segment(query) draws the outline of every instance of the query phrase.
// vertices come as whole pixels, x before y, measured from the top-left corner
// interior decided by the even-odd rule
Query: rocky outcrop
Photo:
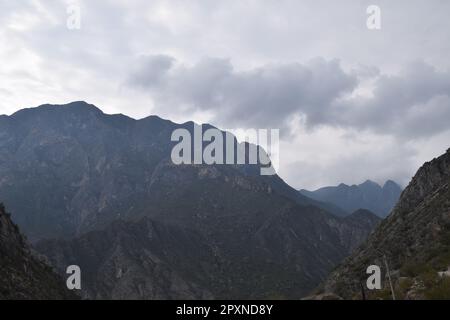
[[[341,230],[342,240],[345,244],[349,251],[349,255],[351,253],[368,238],[369,234],[376,228],[376,226],[383,220],[373,213],[368,210],[360,209],[347,216],[344,219],[345,223],[343,225],[344,230]]]
[[[198,234],[188,230],[166,225],[144,218],[134,223],[122,221],[115,221],[103,231],[93,231],[73,240],[46,240],[37,244],[37,250],[45,252],[51,263],[57,268],[60,273],[64,273],[67,263],[79,265],[83,275],[83,287],[81,292],[84,299],[206,299],[212,298],[212,294],[205,288],[208,280],[213,280],[211,271],[209,267],[214,265],[215,258],[212,250]]]
[[[11,222],[10,216],[5,210],[4,206],[0,202],[0,268],[1,272],[0,283],[0,300],[5,299],[75,299],[77,296],[68,291],[62,278],[55,274],[50,267],[36,257],[32,252],[23,236],[21,235],[17,226]]]

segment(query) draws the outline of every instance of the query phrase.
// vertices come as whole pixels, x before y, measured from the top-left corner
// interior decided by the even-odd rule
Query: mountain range
[[[139,299],[248,298],[301,298],[324,280],[332,268],[363,242],[380,220],[368,210],[358,210],[344,218],[337,215],[341,210],[334,205],[304,196],[277,176],[259,176],[260,165],[174,165],[170,158],[172,148],[171,133],[178,128],[184,128],[192,132],[196,124],[192,122],[178,124],[153,116],[138,120],[121,115],[106,115],[99,108],[84,102],[75,102],[65,105],[46,105],[19,111],[10,116],[0,116],[0,198],[8,207],[14,220],[40,253],[45,255],[60,275],[69,264],[79,265],[84,276],[81,295],[85,298],[100,299],[131,298]]]
[[[337,186],[324,187],[313,191],[309,191],[304,189],[300,190],[300,193],[310,198],[323,202],[329,203],[334,205],[341,209],[348,214],[359,209],[368,209],[382,218],[386,217],[390,212],[397,202],[403,189],[398,184],[391,180],[386,181],[382,187],[373,181],[368,180],[358,185],[352,185],[350,186],[342,183]]]

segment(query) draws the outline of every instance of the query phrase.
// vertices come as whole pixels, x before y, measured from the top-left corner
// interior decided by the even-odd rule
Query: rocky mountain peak
[[[448,149],[445,154],[428,162],[425,163],[418,171],[402,194],[399,201],[399,209],[398,211],[411,209],[419,203],[423,201],[425,197],[433,193],[444,184],[449,183],[450,177],[450,149]]]

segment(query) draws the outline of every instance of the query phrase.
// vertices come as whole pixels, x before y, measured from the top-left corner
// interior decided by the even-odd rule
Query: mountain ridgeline
[[[342,183],[338,186],[324,187],[314,191],[309,191],[304,189],[300,190],[300,193],[315,200],[332,204],[343,210],[348,214],[359,209],[367,209],[383,218],[387,216],[396,204],[400,196],[402,189],[399,185],[391,180],[386,181],[382,187],[373,181],[368,180],[361,184],[350,186]]]
[[[107,115],[97,108],[84,102],[76,102],[65,105],[45,105],[0,117],[0,197],[14,213],[13,219],[60,273],[70,264],[80,265],[84,276],[81,295],[86,298],[100,299],[123,298],[147,299],[204,298],[300,298],[326,278],[330,270],[364,240],[379,221],[371,212],[358,212],[344,219],[330,213],[337,207],[301,195],[277,176],[259,176],[259,165],[174,165],[170,157],[174,142],[169,138],[176,128],[185,128],[192,133],[195,123],[178,124],[153,116],[138,121],[122,115]]]
[[[398,203],[390,215],[378,226],[365,243],[348,258],[331,274],[321,290],[327,292],[331,292],[347,299],[362,299],[362,294],[360,284],[365,282],[368,276],[365,271],[369,265],[379,265],[383,275],[383,289],[366,292],[368,298],[393,299],[387,280],[385,262],[389,265],[395,295],[397,299],[450,299],[450,148],[445,154],[424,164],[418,171],[402,194]]]

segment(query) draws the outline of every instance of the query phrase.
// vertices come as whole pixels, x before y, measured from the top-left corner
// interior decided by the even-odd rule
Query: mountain
[[[253,215],[264,215],[263,211],[251,213],[246,217],[233,217],[229,220],[220,210],[221,217],[217,219],[203,217],[205,226],[189,229],[180,224],[166,223],[145,217],[135,221],[116,221],[103,230],[89,232],[77,238],[69,240],[43,240],[36,245],[37,250],[47,255],[52,264],[62,273],[67,264],[78,264],[89,277],[84,280],[83,297],[91,299],[209,299],[250,298],[254,299],[302,297],[321,279],[327,275],[331,267],[347,255],[364,240],[380,219],[370,212],[357,212],[347,218],[348,222],[339,222],[332,218],[323,224],[323,213],[318,209],[296,207],[295,203],[283,204],[275,197],[270,196],[260,206],[271,205],[275,213],[264,219],[259,219]]]
[[[54,273],[50,267],[40,260],[32,252],[18,228],[10,219],[10,215],[6,212],[4,206],[0,202],[0,268],[1,272],[0,283],[0,300],[11,299],[70,299],[76,299],[76,296],[69,291],[65,286],[64,280]]]
[[[301,297],[324,279],[330,270],[367,236],[375,225],[352,222],[329,213],[316,201],[301,195],[277,176],[262,176],[258,173],[261,165],[175,165],[169,157],[174,144],[170,138],[174,129],[183,128],[191,132],[198,126],[192,122],[178,124],[153,116],[138,121],[122,115],[106,115],[97,108],[84,102],[75,102],[65,105],[48,105],[22,110],[8,117],[0,117],[0,195],[15,212],[14,219],[60,272],[69,264],[78,264],[86,276],[82,294],[86,298],[117,298],[132,297],[141,299],[218,297],[233,298]]]
[[[348,212],[333,204],[329,202],[320,201],[308,196],[307,196],[296,190],[284,182],[280,177],[276,176],[263,176],[261,178],[266,180],[276,192],[284,196],[293,200],[297,203],[303,206],[308,205],[317,207],[322,209],[338,217],[344,217],[348,215]]]
[[[418,171],[402,194],[398,203],[390,215],[378,226],[365,243],[338,267],[330,276],[324,285],[323,290],[337,294],[345,298],[361,298],[360,282],[364,284],[367,278],[366,268],[373,264],[380,266],[385,280],[386,271],[384,259],[388,263],[396,297],[403,299],[450,299],[450,251],[450,148],[445,154],[424,164]],[[384,280],[383,290],[368,292],[368,297],[392,299],[388,285]]]
[[[376,215],[370,211],[365,209],[359,209],[344,218],[345,223],[345,227],[349,229],[341,233],[347,237],[344,241],[346,242],[346,246],[349,250],[351,252],[367,239],[368,235],[367,230],[372,230],[381,222],[381,218]]]
[[[349,186],[342,183],[338,186],[324,187],[314,191],[310,191],[302,189],[299,193],[316,200],[332,204],[347,212],[352,212],[358,209],[366,209],[371,211],[383,218],[387,216],[395,205],[402,191],[401,187],[396,183],[390,180],[386,181],[383,187],[372,181],[368,180],[361,184]]]
[[[209,299],[213,297],[202,280],[213,281],[211,267],[215,264],[217,259],[212,249],[200,235],[188,229],[159,223],[148,218],[144,218],[134,223],[118,220],[114,222],[104,230],[90,232],[78,238],[70,240],[47,240],[39,242],[36,247],[38,251],[45,252],[52,263],[62,274],[67,264],[76,264],[80,266],[84,274],[82,291],[84,298],[93,299]]]

